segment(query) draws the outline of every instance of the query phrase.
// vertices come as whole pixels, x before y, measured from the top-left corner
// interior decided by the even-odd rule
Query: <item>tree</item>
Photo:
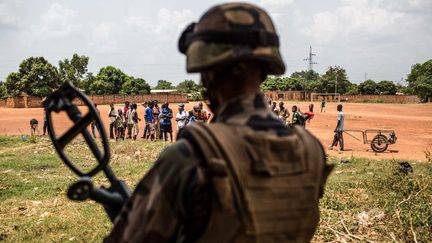
[[[365,95],[370,95],[377,94],[377,83],[370,79],[363,82],[358,85],[358,90],[360,94]]]
[[[301,79],[297,78],[282,77],[278,76],[272,77],[274,76],[268,76],[261,86],[262,91],[277,91],[298,90],[303,90],[303,88],[304,84],[303,84]]]
[[[321,81],[319,80],[308,80],[305,85],[305,90],[309,92],[321,92],[321,90],[323,90]]]
[[[335,67],[330,66],[324,75],[323,74],[320,80],[321,80],[321,88],[322,88],[321,92],[331,93],[335,93],[335,92],[343,94],[346,93],[351,84],[351,83],[348,79],[346,72],[347,71],[343,68],[338,66],[333,66]]]
[[[130,77],[127,81],[123,83],[122,88],[120,93],[123,94],[130,94],[134,95],[139,94],[149,94],[150,92],[150,86],[144,79],[140,78],[138,78]]]
[[[123,85],[130,77],[128,76],[119,69],[112,66],[107,66],[102,68],[101,68],[95,79],[89,86],[90,93],[95,94],[118,94],[121,90]]]
[[[396,86],[393,82],[385,80],[383,80],[377,83],[377,92],[378,94],[389,95],[395,95],[397,91],[397,87]]]
[[[21,74],[17,72],[12,72],[7,76],[6,81],[4,85],[6,88],[7,94],[11,96],[15,96],[17,95],[24,90],[24,85],[26,85],[22,82],[21,81]]]
[[[6,85],[2,82],[0,82],[0,98],[5,97],[7,96],[7,92]]]
[[[22,92],[26,92],[27,94],[42,97],[46,96],[50,94],[59,87],[60,83],[58,72],[57,68],[48,62],[45,58],[41,57],[31,57],[26,59],[20,64],[18,72],[14,72],[9,74],[6,80],[5,84],[9,95],[17,95]]]
[[[432,97],[432,59],[431,59],[422,64],[417,64],[413,65],[410,73],[408,76],[407,81],[410,85],[408,87],[412,89],[412,90],[422,101],[426,101]]]
[[[155,85],[154,89],[159,90],[167,90],[176,88],[172,85],[172,83],[165,80],[158,80],[158,82],[156,86]]]
[[[316,72],[312,70],[307,71],[303,70],[301,71],[297,71],[291,74],[290,78],[300,78],[306,80],[318,80],[319,78],[319,74]]]
[[[83,89],[86,94],[90,94],[93,93],[91,89],[91,85],[94,81],[95,83],[96,78],[93,74],[92,72],[88,72],[85,77],[81,80],[80,84],[80,88]]]
[[[198,92],[199,88],[199,84],[198,86],[193,80],[184,80],[178,84],[176,88],[179,92],[184,93],[188,93]]]
[[[67,81],[71,81],[76,87],[82,88],[81,85],[81,81],[83,80],[84,76],[87,72],[87,66],[90,58],[83,55],[81,56],[75,53],[70,60],[66,58],[66,59],[59,61],[59,70],[60,80],[63,82]]]
[[[358,85],[356,84],[351,84],[348,89],[346,93],[344,94],[351,95],[358,95],[359,93]]]

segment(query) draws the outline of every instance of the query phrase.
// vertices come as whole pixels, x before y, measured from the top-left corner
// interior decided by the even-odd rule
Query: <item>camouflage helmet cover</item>
[[[193,23],[186,28],[179,40],[179,50],[187,56],[187,72],[199,72],[217,66],[229,64],[245,60],[256,60],[261,61],[264,65],[264,70],[266,74],[282,75],[285,71],[285,66],[279,51],[279,40],[273,23],[269,15],[262,9],[254,5],[245,3],[229,3],[216,6],[208,10],[201,18],[197,24]]]

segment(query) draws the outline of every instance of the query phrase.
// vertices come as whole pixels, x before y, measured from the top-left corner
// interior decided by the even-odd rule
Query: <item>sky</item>
[[[72,57],[74,53],[90,57],[88,69],[95,74],[104,66],[111,65],[119,68],[128,75],[143,78],[153,86],[160,79],[164,79],[176,84],[186,79],[199,80],[199,76],[185,73],[185,57],[177,51],[177,41],[180,34],[187,24],[198,19],[208,8],[224,2],[212,0],[190,0],[186,1],[168,0],[116,0],[0,0],[0,80],[4,81],[9,73],[16,71],[22,60],[31,56],[43,56],[56,66],[59,60]],[[424,62],[432,58],[432,0],[307,0],[253,0],[248,2],[262,7],[268,11],[275,23],[280,38],[282,55],[287,67],[286,75],[309,68],[307,62],[303,60],[308,57],[309,45],[313,47],[315,65],[314,70],[322,74],[331,66],[337,65],[346,68],[350,82],[359,83],[367,78],[378,81],[385,80],[400,82],[410,71],[411,65]]]

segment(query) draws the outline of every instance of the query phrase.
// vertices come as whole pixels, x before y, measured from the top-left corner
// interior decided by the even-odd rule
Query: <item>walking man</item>
[[[337,125],[334,131],[334,137],[332,145],[328,148],[332,151],[333,147],[338,145],[339,143],[340,151],[343,151],[344,149],[343,133],[344,127],[344,115],[342,103],[337,106],[338,116],[337,121]]]

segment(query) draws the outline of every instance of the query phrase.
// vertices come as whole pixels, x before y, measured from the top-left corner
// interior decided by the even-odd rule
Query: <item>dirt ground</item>
[[[398,138],[396,145],[390,145],[388,150],[383,153],[374,153],[368,145],[356,140],[348,135],[344,133],[345,145],[346,151],[340,152],[332,150],[327,152],[331,155],[335,155],[345,158],[353,156],[358,156],[379,159],[392,159],[425,160],[425,151],[428,149],[432,151],[432,104],[375,104],[353,103],[344,103],[345,121],[345,129],[394,129]],[[39,121],[39,132],[42,133],[43,115],[43,108],[23,109],[0,108],[0,135],[17,135],[30,133],[29,124],[30,119],[35,118]],[[315,109],[315,116],[307,126],[307,129],[311,131],[323,144],[327,148],[333,138],[333,131],[336,125],[337,116],[336,103],[327,103],[326,112],[320,113],[320,103],[314,103]],[[64,114],[55,117],[57,133],[59,134],[65,131],[71,124]],[[105,105],[99,107],[99,109],[105,126],[108,132],[108,114],[109,106]],[[302,111],[306,111],[308,103],[302,103],[286,102],[286,106],[290,107],[295,104],[300,106]],[[144,112],[143,107],[139,106],[138,113],[142,120]],[[188,111],[191,109],[194,103],[189,103],[185,105]],[[362,139],[361,133],[354,133],[353,131],[352,135]],[[140,122],[140,137],[143,131],[143,121]],[[172,109],[177,113],[177,105],[171,104]],[[173,128],[175,134],[176,128],[174,123]],[[123,107],[119,104],[116,109]]]

